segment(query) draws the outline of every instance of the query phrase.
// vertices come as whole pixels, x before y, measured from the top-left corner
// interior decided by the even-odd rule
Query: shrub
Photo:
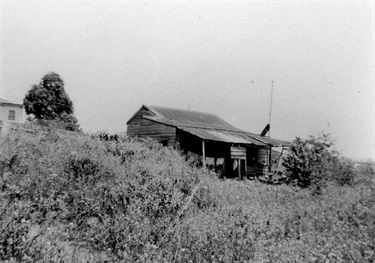
[[[328,134],[323,133],[317,136],[312,136],[308,139],[304,140],[298,137],[293,142],[288,154],[284,157],[283,162],[288,179],[288,183],[295,184],[303,188],[310,187],[310,186],[319,187],[323,185],[328,181],[334,181],[342,185],[352,184],[356,175],[356,171],[351,161],[343,158],[340,158],[338,153],[334,148],[334,143]]]

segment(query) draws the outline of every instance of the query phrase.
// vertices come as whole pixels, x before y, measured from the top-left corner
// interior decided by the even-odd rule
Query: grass
[[[32,134],[15,133],[1,140],[0,155],[0,260],[4,262],[266,262],[375,262],[375,182],[373,169],[362,169],[352,186],[327,185],[319,195],[308,189],[301,189],[283,185],[271,186],[252,181],[219,180],[214,174],[194,167],[188,163],[174,150],[165,148],[151,140],[132,139],[123,135],[112,141],[99,140],[99,136],[89,136],[81,134],[61,134],[53,132],[47,134]]]

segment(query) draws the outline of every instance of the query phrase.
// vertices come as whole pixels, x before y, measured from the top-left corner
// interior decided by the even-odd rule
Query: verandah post
[[[204,168],[206,168],[206,163],[205,156],[206,158],[205,153],[205,142],[206,141],[202,140],[202,160],[203,158],[202,163]]]
[[[268,168],[268,172],[271,172],[272,170],[272,147],[270,144],[269,152],[268,163],[269,167]]]
[[[241,159],[238,159],[238,169],[237,167],[238,171],[238,175],[240,180],[242,180],[241,173]]]
[[[245,163],[245,178],[247,178],[247,158],[246,156]]]

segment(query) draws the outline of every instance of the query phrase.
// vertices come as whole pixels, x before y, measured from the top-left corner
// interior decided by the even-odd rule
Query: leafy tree
[[[45,121],[52,121],[56,127],[56,125],[62,127],[68,130],[78,131],[79,127],[77,119],[73,115],[73,104],[64,88],[64,82],[58,73],[48,72],[42,79],[39,85],[33,85],[26,95],[23,102],[26,113],[30,115],[29,120],[34,121],[40,124],[51,123]]]
[[[339,160],[337,151],[333,149],[333,143],[328,134],[323,133],[317,136],[310,136],[310,138],[306,140],[297,137],[293,142],[289,152],[284,159],[283,162],[290,183],[294,183],[301,187],[308,187],[312,185],[320,185],[332,177],[332,168],[337,166]]]

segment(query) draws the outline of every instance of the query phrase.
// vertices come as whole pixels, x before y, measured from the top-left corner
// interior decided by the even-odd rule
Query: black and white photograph
[[[0,262],[148,262],[252,262],[256,263],[293,262],[375,262],[375,4],[374,0],[286,1],[164,1],[2,0],[0,7]]]

